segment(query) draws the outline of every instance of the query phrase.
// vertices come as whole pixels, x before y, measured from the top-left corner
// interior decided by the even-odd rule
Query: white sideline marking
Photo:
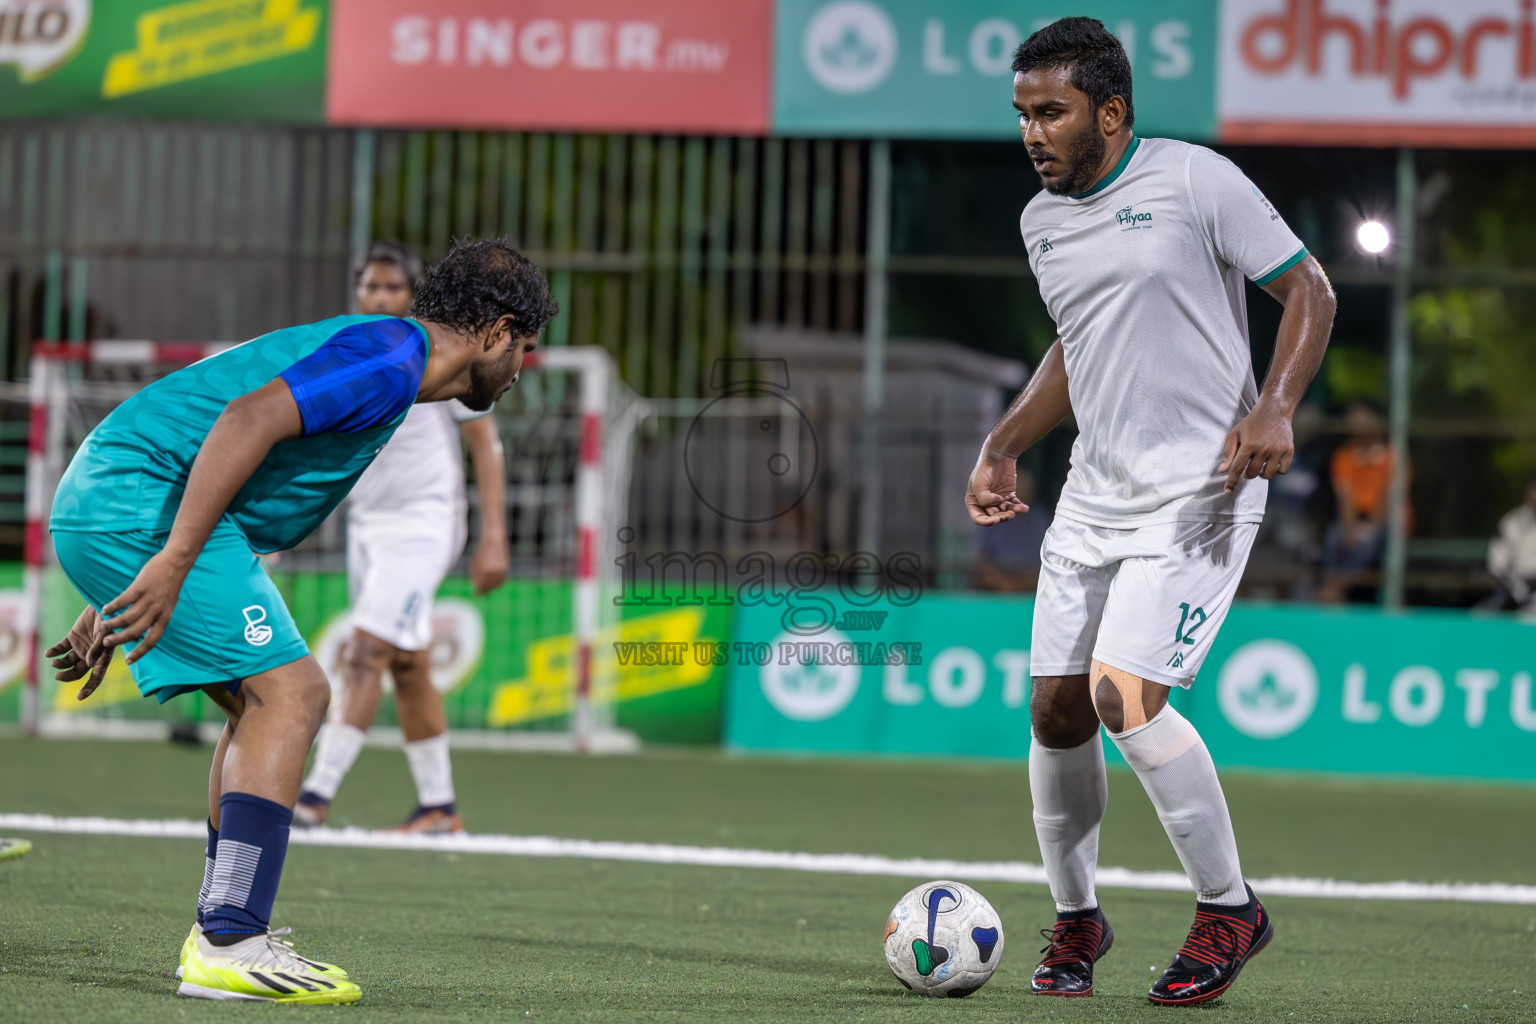
[[[347,828],[291,831],[290,843],[297,845],[488,854],[507,856],[590,859],[706,867],[775,869],[827,874],[959,879],[1045,885],[1046,879],[1042,865],[1020,862],[970,862],[917,858],[901,859],[859,854],[817,854],[729,848],[481,834],[449,835],[406,835]],[[1357,882],[1289,877],[1255,879],[1250,883],[1263,895],[1362,900],[1443,901],[1536,905],[1536,886],[1500,883]],[[206,839],[206,824],[199,821],[65,817],[31,814],[0,814],[0,830],[158,838]],[[1100,867],[1096,884],[1109,888],[1189,892],[1186,876],[1173,872],[1146,872],[1117,867]]]

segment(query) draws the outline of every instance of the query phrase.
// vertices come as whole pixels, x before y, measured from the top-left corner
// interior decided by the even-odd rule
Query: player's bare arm
[[[1337,302],[1328,278],[1314,257],[1310,256],[1263,287],[1285,307],[1277,338],[1275,354],[1257,403],[1247,416],[1228,434],[1219,471],[1227,474],[1225,492],[1232,493],[1241,477],[1270,479],[1289,470],[1294,456],[1292,417],[1318,371],[1328,343]]]
[[[277,379],[229,403],[212,427],[193,464],[166,547],[144,564],[130,587],[103,608],[104,626],[113,633],[104,642],[110,647],[141,640],[125,660],[131,665],[155,646],[170,619],[184,581],[223,513],[277,443],[303,435],[302,417],[287,383]]]
[[[1040,365],[986,439],[970,479],[966,497],[966,505],[975,524],[988,526],[1009,520],[1028,509],[1015,494],[1018,457],[1035,444],[1072,412],[1061,343],[1059,337],[1048,350]]]
[[[482,595],[494,590],[508,579],[510,572],[505,515],[506,499],[506,479],[503,450],[494,417],[486,416],[461,424],[461,434],[469,451],[474,469],[479,500],[481,531],[480,540],[470,565],[470,576],[475,595]]]

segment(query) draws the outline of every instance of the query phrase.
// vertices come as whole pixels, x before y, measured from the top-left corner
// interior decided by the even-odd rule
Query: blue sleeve
[[[391,422],[414,404],[426,364],[427,346],[422,332],[408,320],[390,318],[353,324],[336,333],[311,353],[278,374],[288,385],[301,413],[305,437],[328,432],[355,432]]]

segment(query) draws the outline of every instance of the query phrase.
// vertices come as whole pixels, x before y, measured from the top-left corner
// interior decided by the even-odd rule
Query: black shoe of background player
[[[1094,963],[1108,952],[1114,941],[1113,932],[1099,908],[1090,910],[1060,913],[1053,930],[1041,930],[1041,935],[1048,939],[1048,945],[1040,951],[1045,955],[1032,974],[1031,989],[1034,994],[1070,997],[1092,996]]]
[[[299,796],[293,809],[293,825],[302,828],[317,828],[325,825],[328,815],[330,801],[310,791],[303,791]]]
[[[1195,921],[1188,937],[1171,964],[1153,985],[1148,996],[1151,1002],[1163,1005],[1192,1005],[1216,998],[1230,987],[1245,964],[1265,948],[1273,938],[1274,929],[1269,915],[1249,886],[1249,904],[1240,908],[1198,902]]]

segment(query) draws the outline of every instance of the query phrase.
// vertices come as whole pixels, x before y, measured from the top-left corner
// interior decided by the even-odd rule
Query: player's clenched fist
[[[1028,511],[1028,507],[1017,498],[1016,460],[984,451],[971,475],[966,496],[967,508],[974,522],[980,525],[992,525],[1012,519],[1016,514]]]
[[[1294,454],[1294,440],[1290,417],[1267,404],[1261,399],[1252,411],[1226,436],[1223,459],[1217,470],[1228,475],[1223,492],[1231,494],[1240,478],[1254,479],[1262,476],[1266,481],[1289,470]]]
[[[133,664],[157,644],[169,622],[191,564],[188,560],[178,558],[167,550],[163,550],[148,560],[128,588],[102,608],[104,626],[111,634],[104,640],[109,647],[139,641],[135,649],[126,656],[126,664]]]

